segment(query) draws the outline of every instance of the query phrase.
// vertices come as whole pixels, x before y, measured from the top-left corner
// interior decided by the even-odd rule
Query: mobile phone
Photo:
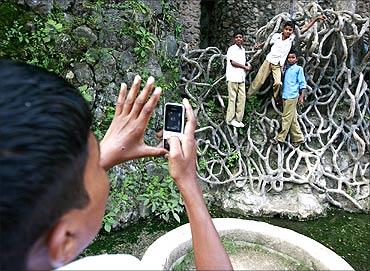
[[[166,103],[164,109],[164,115],[163,138],[163,145],[168,151],[169,149],[169,145],[167,141],[167,139],[173,136],[181,137],[184,132],[184,121],[185,109],[183,105],[182,104],[174,103]]]

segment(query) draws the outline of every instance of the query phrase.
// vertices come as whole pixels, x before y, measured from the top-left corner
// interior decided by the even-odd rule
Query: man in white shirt
[[[261,66],[255,78],[251,84],[249,88],[247,93],[247,97],[249,97],[256,94],[264,83],[271,72],[274,80],[273,87],[273,97],[277,98],[282,84],[281,77],[285,61],[292,46],[293,42],[295,38],[294,30],[295,26],[293,22],[288,21],[284,24],[282,33],[274,33],[271,39],[270,43],[272,46],[265,60]],[[301,35],[302,34],[309,30],[314,24],[318,20],[325,20],[326,16],[320,15],[313,20],[300,30]],[[254,46],[258,49],[263,47],[264,43]]]
[[[232,125],[236,127],[244,127],[244,124],[242,122],[244,114],[245,102],[245,77],[246,73],[244,73],[252,68],[248,63],[246,66],[246,61],[245,50],[242,45],[243,45],[243,33],[240,31],[236,31],[233,35],[234,44],[227,49],[227,54],[226,78],[228,89],[228,105],[226,117],[226,122],[228,125]]]

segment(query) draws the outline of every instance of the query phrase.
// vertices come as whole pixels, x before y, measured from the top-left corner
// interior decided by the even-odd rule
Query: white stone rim
[[[308,237],[291,230],[282,227],[274,226],[264,222],[231,218],[216,218],[212,220],[220,235],[226,235],[233,231],[244,231],[249,234],[262,235],[275,240],[285,243],[291,247],[295,246],[301,250],[312,260],[320,265],[320,269],[333,270],[354,270],[347,262],[333,251],[316,241]],[[179,250],[187,250],[192,247],[191,240],[191,232],[189,223],[170,231],[159,238],[147,249],[142,259],[143,264],[152,268],[161,270],[168,269],[170,255]]]

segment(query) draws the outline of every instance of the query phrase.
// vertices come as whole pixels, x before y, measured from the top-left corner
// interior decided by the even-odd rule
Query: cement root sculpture
[[[324,194],[328,202],[341,208],[360,211],[369,211],[370,150],[369,61],[369,19],[347,11],[324,10],[315,2],[304,7],[300,6],[294,19],[298,27],[320,14],[325,14],[328,19],[315,25],[303,35],[298,35],[295,47],[300,48],[302,55],[298,63],[304,68],[308,85],[305,103],[299,113],[299,121],[306,140],[304,145],[296,149],[288,142],[282,146],[271,145],[270,140],[278,133],[281,110],[271,98],[272,84],[266,84],[261,90],[258,98],[249,100],[246,106],[246,128],[237,129],[227,125],[224,120],[227,95],[224,73],[225,64],[225,56],[217,47],[209,47],[205,49],[189,50],[185,44],[177,51],[182,61],[182,87],[198,110],[199,127],[197,131],[198,149],[198,175],[202,181],[212,184],[235,184],[238,188],[247,185],[256,193],[282,192],[288,183],[299,185],[309,184],[316,193]],[[263,60],[272,34],[280,31],[284,21],[292,19],[290,14],[283,13],[276,16],[256,32],[256,40],[260,42],[267,41],[265,47],[258,51],[251,50],[246,52],[251,56],[251,62],[255,69],[247,77],[247,85],[251,81]]]

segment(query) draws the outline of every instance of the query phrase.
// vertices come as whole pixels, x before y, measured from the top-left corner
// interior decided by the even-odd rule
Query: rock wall
[[[179,14],[178,15],[179,20],[181,23],[183,32],[182,33],[182,37],[184,42],[188,43],[190,47],[194,48],[199,46],[200,42],[200,34],[201,28],[200,30],[201,10],[201,0],[174,0],[178,7]]]
[[[179,4],[179,16],[184,23],[184,40],[189,43],[194,47],[204,48],[210,46],[215,46],[223,50],[226,50],[234,30],[239,29],[243,30],[246,35],[246,46],[250,47],[254,44],[256,31],[276,15],[283,12],[294,14],[299,10],[299,5],[306,5],[313,1],[307,0],[273,0],[269,1],[261,0],[250,1],[230,0],[192,0],[188,1],[182,0],[176,0]],[[316,0],[315,2],[321,5],[323,9],[346,10],[357,13],[363,16],[369,17],[370,3],[368,0]],[[201,8],[201,15],[199,18],[200,13],[199,8]]]

